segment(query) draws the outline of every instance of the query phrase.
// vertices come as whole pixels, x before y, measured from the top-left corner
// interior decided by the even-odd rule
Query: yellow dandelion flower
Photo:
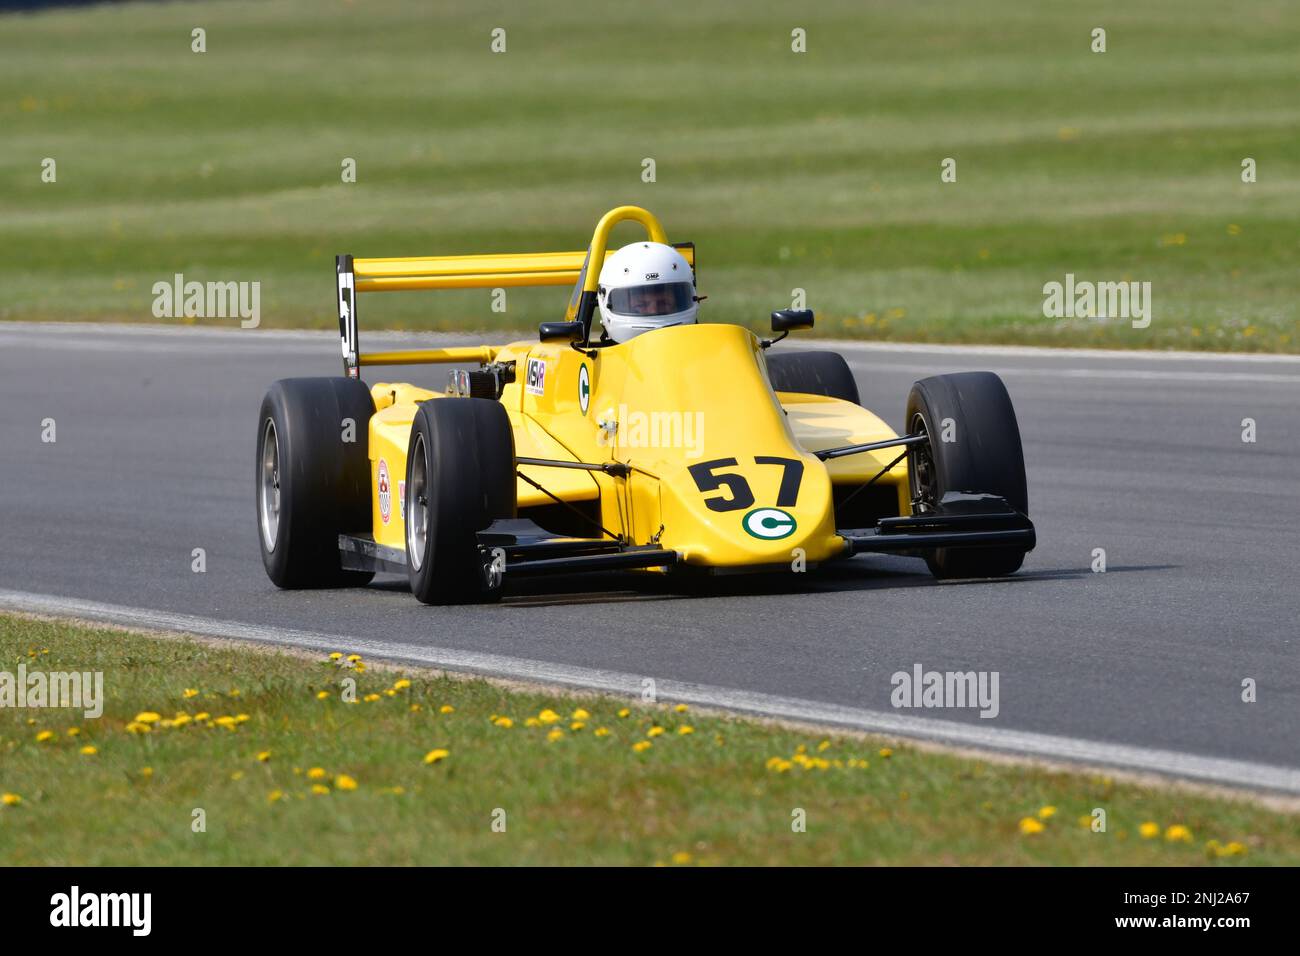
[[[155,723],[161,720],[161,715],[155,712],[146,711],[137,714],[135,718],[135,722],[150,724]]]
[[[235,717],[227,715],[223,715],[216,718],[213,723],[219,726],[225,727],[233,731],[237,725],[237,721]]]
[[[346,656],[346,661],[349,663],[356,663],[362,661],[362,655],[354,653]]]
[[[1192,833],[1185,825],[1171,825],[1166,830],[1164,836],[1166,841],[1173,842],[1192,842]]]
[[[199,694],[199,690],[194,688],[185,688],[182,695],[184,699],[191,699],[197,697]]]
[[[570,729],[575,732],[580,731],[585,728],[586,724],[582,721],[575,721],[570,724]]]
[[[608,736],[610,732],[607,728],[602,726],[597,728],[593,733],[595,737],[601,737]]]
[[[773,756],[767,760],[765,765],[768,770],[779,772],[786,772],[793,766],[792,762],[778,756]]]
[[[244,771],[233,771],[230,778],[233,781],[241,780],[244,776]]]
[[[283,799],[284,795],[283,791],[278,789],[271,791],[268,795],[268,801],[272,803],[277,802]]]
[[[397,691],[390,688],[383,691],[384,696],[390,697],[396,697]]]
[[[687,704],[683,703],[678,703],[680,704],[675,705],[673,709],[676,713],[686,713],[689,709]]]
[[[881,749],[877,752],[879,756],[884,759],[888,759],[892,757],[893,753],[891,748],[886,747]]]
[[[554,742],[563,738],[564,736],[564,731],[559,728],[554,728],[547,734],[547,740],[550,742]]]
[[[327,775],[326,771],[320,767],[313,767],[309,769],[307,774],[310,779],[317,780],[324,779]]]
[[[1247,847],[1243,843],[1236,841],[1230,841],[1223,849],[1225,855],[1230,856],[1245,855],[1247,851]]]
[[[338,775],[333,782],[336,789],[347,791],[356,790],[358,786],[357,781],[349,775]]]
[[[634,752],[640,753],[650,749],[653,745],[649,740],[643,740],[631,745]]]
[[[541,722],[535,717],[529,717],[525,719],[525,727],[533,728],[541,726]]]
[[[361,662],[358,662],[353,665],[353,667],[356,673],[360,674],[365,673],[367,668],[365,664]]]
[[[690,863],[692,859],[692,855],[688,852],[684,851],[677,851],[672,856],[672,862],[677,865],[684,865]]]
[[[148,724],[139,722],[132,722],[127,724],[125,729],[130,733],[137,734],[149,733],[151,728]]]
[[[343,653],[335,651],[329,654],[328,660],[337,662],[343,658]]]
[[[561,718],[554,710],[547,708],[539,712],[537,718],[541,724],[550,724],[558,722]]]
[[[35,738],[38,743],[43,743],[54,739],[56,735],[53,731],[45,730],[38,733]]]
[[[81,728],[77,727],[69,727],[66,731],[67,736],[72,737],[77,737],[82,733]]]
[[[831,745],[829,740],[822,740],[817,747],[818,752],[824,752],[825,750],[829,749]]]
[[[584,721],[590,718],[590,713],[583,708],[579,707],[572,712],[571,717],[573,720]]]
[[[376,693],[371,693],[363,696],[363,701],[368,702],[374,702],[380,700],[380,695]]]
[[[146,766],[141,769],[140,772],[141,776],[145,778],[150,778],[154,775],[154,771],[152,767]]]
[[[694,728],[689,725],[680,725],[677,731],[679,735],[688,735],[694,733]]]
[[[452,705],[446,704],[439,707],[439,714],[451,714],[455,712],[455,709]]]
[[[202,712],[195,714],[193,719],[198,722],[201,722],[209,720],[211,715],[207,712]]]
[[[423,759],[425,764],[430,765],[435,764],[449,757],[449,752],[447,749],[439,748],[428,752]]]
[[[1019,822],[1019,829],[1022,834],[1027,835],[1031,835],[1041,833],[1045,828],[1043,824],[1038,820],[1032,817],[1024,817]]]
[[[321,784],[314,784],[311,788],[311,793],[318,795],[327,795],[330,791],[328,786]]]
[[[493,722],[494,725],[500,728],[509,729],[513,726],[513,720],[508,717],[502,716],[497,718]]]
[[[1139,834],[1144,839],[1152,839],[1156,837],[1160,834],[1160,829],[1159,825],[1151,821],[1145,821],[1139,827]]]
[[[96,747],[92,745],[85,745],[80,750],[81,755],[92,756],[98,753],[98,751]]]
[[[1057,811],[1057,807],[1050,805],[1044,805],[1038,812],[1039,819],[1048,819],[1055,815]]]
[[[652,725],[647,732],[647,737],[653,738],[663,734],[665,730],[662,726],[656,725]]]
[[[1077,820],[1077,824],[1082,828],[1090,829],[1092,824],[1092,815],[1086,814],[1078,817]]]
[[[408,689],[411,687],[411,680],[403,678],[395,682],[392,688],[397,691]]]
[[[409,708],[410,712],[419,712],[421,709],[421,705],[418,703],[412,703]]]
[[[232,688],[229,692],[229,696],[233,698],[237,698],[241,696],[241,691],[236,688]]]
[[[617,713],[618,718],[626,718],[630,716],[630,709],[625,707],[620,709]]]
[[[263,763],[268,762],[271,758],[272,754],[270,750],[265,750],[256,754],[256,760]]]
[[[6,792],[0,795],[0,804],[7,806],[16,806],[21,804],[22,800],[21,796],[15,793]]]
[[[247,722],[251,719],[250,715],[244,713],[240,713],[234,718],[236,723],[241,724]]]
[[[171,724],[175,727],[183,727],[193,722],[193,718],[186,714],[181,713],[176,715]]]

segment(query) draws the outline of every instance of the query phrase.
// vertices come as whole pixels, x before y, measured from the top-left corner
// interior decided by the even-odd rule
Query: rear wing
[[[584,320],[584,328],[589,332],[599,268],[588,274],[588,250],[565,252],[393,258],[356,258],[350,255],[336,256],[337,301],[344,370],[348,377],[357,378],[362,365],[492,362],[497,348],[481,346],[362,353],[359,348],[357,299],[358,293],[419,290],[567,286],[575,289],[569,317]],[[598,225],[590,248],[604,263],[608,233],[616,222],[631,219],[644,223],[653,240],[664,241],[662,228],[650,213],[637,207],[620,207],[606,214]],[[695,252],[694,243],[674,244],[694,270]]]

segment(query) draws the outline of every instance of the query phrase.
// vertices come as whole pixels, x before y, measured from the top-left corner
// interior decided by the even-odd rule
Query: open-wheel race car
[[[378,571],[405,574],[418,600],[438,604],[493,600],[513,578],[635,568],[651,573],[800,571],[865,552],[919,556],[939,578],[1000,576],[1015,572],[1034,543],[1017,418],[1002,380],[986,371],[923,378],[910,389],[901,435],[862,405],[848,363],[834,351],[769,350],[791,331],[813,326],[811,311],[774,311],[771,341],[737,325],[698,323],[693,244],[670,245],[658,220],[644,209],[624,205],[601,217],[586,252],[373,259],[339,256],[336,263],[343,376],[278,380],[262,402],[258,426],[256,497],[262,555],[270,579],[281,588],[362,585]],[[540,324],[538,340],[503,345],[361,352],[356,299],[361,292],[572,285],[564,319]],[[362,383],[361,369],[430,363],[455,365],[445,390],[407,383]],[[642,224],[648,239],[608,253],[611,229],[624,220]]]

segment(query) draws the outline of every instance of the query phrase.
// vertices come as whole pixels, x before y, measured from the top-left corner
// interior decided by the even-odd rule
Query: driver
[[[622,343],[643,332],[674,325],[691,324],[697,321],[698,303],[691,266],[675,248],[661,243],[642,241],[625,246],[608,257],[600,272],[597,298],[605,336],[616,343]]]

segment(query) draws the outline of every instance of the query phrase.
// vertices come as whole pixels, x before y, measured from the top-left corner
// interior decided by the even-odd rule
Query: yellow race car
[[[493,600],[515,577],[638,568],[656,573],[799,572],[864,552],[921,556],[938,578],[1012,574],[1034,544],[1017,419],[1002,381],[988,371],[935,376],[912,386],[901,436],[859,403],[855,380],[842,356],[829,351],[769,351],[788,332],[813,326],[810,310],[774,311],[770,341],[740,326],[695,322],[695,250],[691,243],[670,245],[658,220],[644,209],[624,205],[601,217],[586,252],[375,259],[338,256],[336,268],[344,376],[278,380],[262,402],[258,426],[256,497],[262,555],[270,579],[281,588],[361,585],[378,572],[405,573],[418,600],[438,604]],[[361,352],[356,299],[362,291],[573,286],[564,320],[540,324],[539,340],[496,346]],[[408,383],[361,382],[361,368],[430,363],[456,365],[444,390]],[[615,252],[606,251],[611,229],[624,220],[642,224],[649,238]]]

